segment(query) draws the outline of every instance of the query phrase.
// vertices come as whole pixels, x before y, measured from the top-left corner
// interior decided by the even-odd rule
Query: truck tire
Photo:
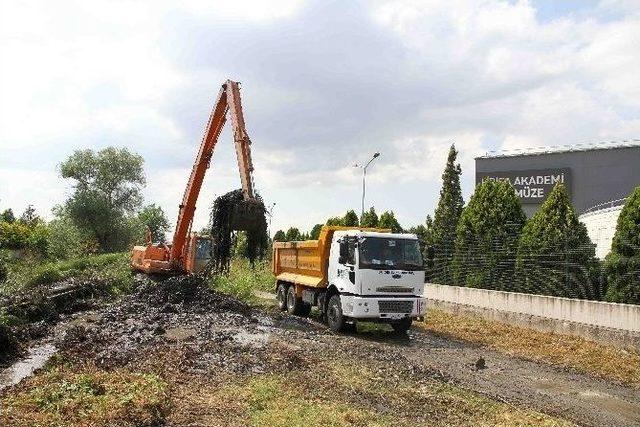
[[[412,318],[404,318],[404,319],[391,323],[392,328],[393,328],[395,333],[400,334],[406,334],[406,333],[410,328],[412,324]]]
[[[290,285],[287,290],[286,297],[286,308],[288,313],[294,315],[301,316],[305,317],[309,315],[311,307],[310,305],[303,302],[302,299],[296,296],[295,287],[294,285]]]
[[[282,283],[279,283],[277,287],[276,297],[277,301],[278,309],[279,307],[280,311],[285,311],[287,308],[287,288],[286,284]]]
[[[345,330],[346,321],[342,311],[341,304],[340,295],[336,294],[331,297],[327,305],[327,311],[326,313],[327,323],[330,329],[335,332],[341,332]]]

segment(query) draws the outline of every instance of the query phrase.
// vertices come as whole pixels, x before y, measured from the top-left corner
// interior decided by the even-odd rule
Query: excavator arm
[[[228,79],[221,87],[216,103],[211,113],[202,142],[180,205],[177,223],[171,248],[170,258],[174,264],[181,265],[185,254],[185,246],[190,232],[198,198],[206,171],[209,168],[214,149],[226,120],[226,115],[229,111],[232,123],[235,146],[243,193],[245,200],[255,200],[252,175],[253,169],[251,154],[251,142],[246,130],[240,97],[239,84]]]

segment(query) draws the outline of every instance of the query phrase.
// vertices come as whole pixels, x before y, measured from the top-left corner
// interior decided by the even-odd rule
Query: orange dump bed
[[[335,231],[349,230],[370,231],[391,231],[370,228],[331,226],[323,226],[318,240],[297,241],[289,242],[273,242],[272,268],[277,280],[312,287],[327,287],[327,269],[332,238]]]

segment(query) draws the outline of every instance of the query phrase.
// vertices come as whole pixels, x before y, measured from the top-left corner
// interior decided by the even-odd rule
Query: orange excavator
[[[168,245],[162,244],[152,244],[149,232],[146,246],[135,246],[132,251],[131,264],[134,269],[149,274],[176,274],[195,273],[203,269],[210,261],[213,243],[210,236],[201,236],[191,230],[196,204],[206,171],[209,167],[214,149],[229,112],[231,119],[244,200],[241,204],[234,208],[232,228],[236,230],[246,230],[257,221],[257,216],[262,214],[259,203],[254,194],[252,173],[253,167],[251,156],[250,141],[245,126],[240,97],[239,84],[228,79],[222,86],[215,105],[211,113],[208,124],[179,209],[178,219],[172,243]]]

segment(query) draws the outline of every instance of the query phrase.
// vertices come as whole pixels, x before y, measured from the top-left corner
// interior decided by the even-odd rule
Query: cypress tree
[[[362,218],[360,219],[360,223],[361,227],[374,228],[378,227],[379,220],[374,207],[372,207],[367,211],[362,214]]]
[[[454,261],[454,281],[461,286],[512,291],[512,285],[515,269],[515,263],[520,233],[527,219],[513,187],[507,182],[486,180],[478,185],[468,204],[464,209],[457,227]]]
[[[317,240],[319,237],[321,230],[323,226],[322,224],[315,224],[310,233],[310,239],[315,240]]]
[[[348,210],[342,220],[344,226],[358,227],[359,223],[359,222],[357,214],[352,210]]]
[[[393,211],[386,211],[380,215],[380,219],[378,225],[379,228],[387,229],[391,229],[393,233],[400,233],[404,230],[402,228],[396,219]]]
[[[606,258],[605,263],[608,282],[606,301],[635,304],[640,304],[640,186],[638,186],[628,198],[619,216],[610,254]]]
[[[284,231],[282,230],[278,230],[274,235],[273,240],[276,241],[286,241],[286,235]]]
[[[602,291],[597,275],[599,264],[595,256],[595,246],[590,241],[585,225],[580,223],[563,184],[558,183],[554,188],[545,202],[523,228],[518,249],[516,274],[518,281],[515,286],[522,292],[573,298],[602,299]]]
[[[298,228],[292,227],[291,227],[287,230],[286,235],[286,241],[296,241],[301,240],[301,234]]]
[[[464,204],[461,191],[460,182],[461,169],[460,164],[456,162],[457,152],[453,143],[450,148],[445,169],[442,175],[443,184],[440,193],[440,198],[434,215],[433,228],[434,270],[431,279],[434,283],[447,284],[454,284],[452,266],[457,225],[463,209]]]

